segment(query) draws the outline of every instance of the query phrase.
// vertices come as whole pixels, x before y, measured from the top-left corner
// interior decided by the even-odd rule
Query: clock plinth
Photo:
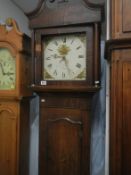
[[[29,154],[29,116],[30,102],[30,98],[32,94],[31,90],[29,88],[31,81],[31,72],[29,68],[31,63],[30,42],[30,38],[25,35],[18,30],[16,23],[13,19],[8,19],[6,25],[0,25],[0,174],[5,175],[29,175],[29,164],[28,160]],[[10,25],[10,31],[9,27]]]
[[[101,11],[101,5],[84,0],[45,0],[47,1],[42,0],[37,8],[32,13],[28,14],[30,21],[30,26],[33,30],[32,41],[33,48],[32,52],[33,58],[33,66],[34,72],[33,83],[31,86],[32,90],[36,92],[40,97],[39,106],[40,111],[39,144],[39,175],[90,175],[90,131],[91,105],[92,97],[95,92],[99,90],[100,86],[100,79],[99,75],[100,65],[99,53],[100,45],[100,33]]]

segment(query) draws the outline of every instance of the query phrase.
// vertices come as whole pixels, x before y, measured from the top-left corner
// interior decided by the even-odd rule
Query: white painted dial
[[[7,48],[0,48],[0,90],[10,90],[15,89],[16,81],[16,70],[15,66],[16,66],[15,60],[10,52]]]
[[[72,34],[62,35],[45,38],[43,48],[44,46],[43,53],[43,76],[44,80],[86,80],[86,35],[83,33],[79,34]]]

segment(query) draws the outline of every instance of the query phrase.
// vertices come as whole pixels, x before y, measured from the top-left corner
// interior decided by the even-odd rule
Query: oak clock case
[[[30,38],[24,34],[20,32],[14,19],[8,18],[5,25],[0,25],[0,144],[0,174],[5,175],[23,175],[21,174],[29,175],[29,164],[28,160],[29,154],[29,116],[30,98],[32,93],[28,87],[31,82],[31,71],[28,69],[31,63],[30,44]],[[7,30],[7,27],[10,27],[10,30]]]

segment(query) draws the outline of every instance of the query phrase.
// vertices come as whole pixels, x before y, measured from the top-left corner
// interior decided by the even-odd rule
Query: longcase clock
[[[31,83],[31,72],[29,68],[31,64],[30,45],[30,39],[25,35],[18,30],[15,20],[8,18],[6,25],[0,25],[0,174],[5,175],[18,175],[23,174],[28,175],[28,171],[29,137],[29,108],[31,92],[29,88],[29,84]]]
[[[40,109],[39,145],[39,175],[90,175],[90,134],[91,102],[93,94],[100,89],[99,67],[100,63],[99,57],[100,41],[100,32],[101,12],[101,4],[91,2],[84,0],[42,0],[34,11],[28,15],[30,20],[30,26],[33,31],[32,34],[32,42],[33,68],[34,72],[33,83],[31,87],[40,97],[39,105]]]
[[[119,1],[115,0],[111,0],[110,3],[111,14],[110,23],[111,24],[110,37],[106,44],[106,56],[105,58],[109,60],[110,66],[110,123],[109,121],[110,127],[110,144],[109,148],[110,148],[109,170],[110,175],[131,175],[131,139],[130,135],[131,131],[131,102],[130,104],[131,98],[131,22],[130,18],[131,14],[131,1],[127,0],[121,0]]]

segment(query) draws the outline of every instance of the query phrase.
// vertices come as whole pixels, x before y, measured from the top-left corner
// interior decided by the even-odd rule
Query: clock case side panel
[[[30,100],[32,99],[24,97],[26,98],[23,98],[23,99],[19,101],[20,107],[20,111],[19,128],[19,175],[29,175],[29,154],[30,150],[29,152],[30,146]]]
[[[28,36],[24,34],[21,39],[22,47],[22,48],[18,50],[19,58],[19,63],[18,67],[19,75],[19,92],[18,96],[21,97],[28,97],[32,95],[32,92],[30,88],[29,88],[32,81],[32,65],[31,48],[31,40],[29,36],[28,38]]]
[[[96,82],[98,83],[97,86],[99,86],[100,80],[99,71],[100,73],[100,62],[99,58],[100,52],[99,54],[100,46],[100,40],[99,23],[94,23],[96,24],[91,24],[80,26],[58,27],[60,28],[50,28],[38,29],[34,31],[34,54],[33,52],[34,58],[34,68],[35,72],[34,77],[34,86],[38,86],[39,88],[48,89],[59,89],[63,90],[67,88],[70,89],[74,88],[78,89],[79,88],[83,89],[85,88],[88,92],[88,88],[96,87]],[[42,51],[43,53],[42,47],[42,43],[44,36],[49,36],[67,34],[75,34],[77,33],[85,33],[86,35],[87,44],[86,53],[86,58],[87,70],[86,75],[87,77],[85,81],[46,81],[46,86],[41,86],[41,81],[43,80],[42,73]]]
[[[19,68],[20,77],[19,84],[20,88],[19,86],[20,89],[19,96],[23,97],[24,95],[24,97],[27,96],[31,96],[32,94],[32,92],[30,88],[29,88],[32,82],[32,63],[31,54],[24,51],[23,51],[19,53],[20,58],[18,59],[20,59]]]

